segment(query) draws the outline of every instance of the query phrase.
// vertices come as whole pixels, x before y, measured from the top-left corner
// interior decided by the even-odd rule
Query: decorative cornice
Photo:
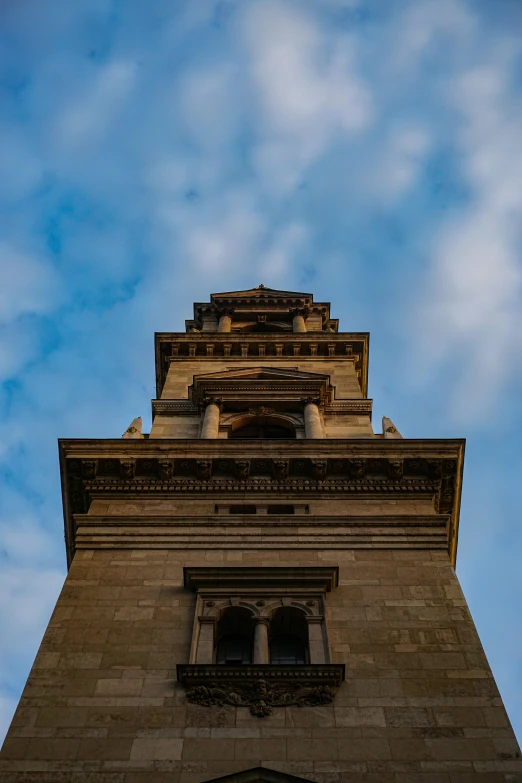
[[[452,515],[447,534],[450,556],[455,561],[464,441],[428,441],[364,439],[352,440],[227,441],[149,439],[139,440],[118,439],[114,441],[60,441],[60,452],[68,557],[69,563],[75,550],[76,531],[73,515],[87,513],[92,499],[136,498],[204,495],[219,500],[238,497],[246,492],[265,498],[289,493],[299,498],[326,497],[397,499],[405,497],[433,498],[436,514]]]
[[[317,706],[331,703],[335,696],[335,692],[344,679],[344,664],[338,664],[282,666],[252,664],[239,666],[197,665],[177,665],[177,678],[186,688],[187,702],[206,706],[224,706],[249,707],[251,714],[261,718],[272,714],[274,708],[292,706]]]
[[[311,589],[329,592],[338,585],[339,568],[330,566],[290,567],[212,567],[183,567],[184,585],[187,589],[195,591],[219,588],[229,588],[238,591],[243,591],[260,588],[283,588],[298,585],[300,589],[304,587]]]
[[[354,363],[359,379],[363,396],[367,394],[369,335],[365,333],[339,333],[327,331],[313,331],[301,333],[288,332],[256,333],[197,331],[188,333],[156,333],[155,338],[157,397],[161,395],[171,361],[189,362],[200,361],[222,363],[227,359],[240,362],[252,361],[257,356],[264,360],[269,359],[276,363],[285,362],[294,357],[294,345],[299,344],[299,360],[300,364],[312,361],[316,367],[318,362],[337,361],[350,361]],[[247,345],[247,354],[243,355],[241,345]],[[211,356],[207,351],[206,344],[212,344]],[[276,343],[282,346],[280,354],[275,348]],[[328,346],[334,346],[334,355],[331,354]]]

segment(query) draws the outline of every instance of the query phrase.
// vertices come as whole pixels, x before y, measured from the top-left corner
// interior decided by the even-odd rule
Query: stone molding
[[[189,567],[183,567],[184,579],[184,586],[193,591],[222,589],[228,591],[234,590],[241,592],[256,590],[260,588],[280,589],[286,587],[296,590],[298,584],[300,592],[314,590],[328,592],[338,586],[339,567],[328,566],[306,567],[233,567],[229,566],[211,567]]]
[[[432,498],[437,514],[451,514],[447,537],[450,554],[455,563],[464,441],[422,440],[340,440],[237,441],[171,440],[118,440],[60,441],[60,454],[69,564],[75,549],[76,528],[73,515],[86,513],[93,498],[109,500],[118,498],[190,496],[199,494],[218,499],[232,499],[236,493],[276,497],[278,493],[293,494],[301,500],[307,497],[335,497],[395,499],[405,497]],[[248,476],[242,478],[238,473],[237,460],[248,463]]]
[[[157,398],[161,396],[171,361],[192,362],[200,360],[222,364],[224,359],[232,359],[234,363],[254,360],[258,358],[276,363],[295,359],[294,346],[299,345],[298,357],[299,363],[334,360],[339,361],[351,361],[354,365],[364,399],[368,395],[368,363],[369,333],[295,332],[288,332],[257,333],[221,332],[159,333],[155,335]],[[281,346],[280,353],[276,350],[276,343]],[[209,354],[207,344],[213,346]],[[241,347],[247,345],[245,354]],[[333,345],[333,355],[329,348]]]
[[[375,516],[345,517],[252,516],[212,517],[166,517],[147,517],[97,516],[86,514],[73,516],[76,528],[75,545],[78,549],[120,548],[129,549],[165,548],[203,550],[213,547],[231,550],[250,548],[281,551],[286,549],[317,550],[378,549],[421,549],[448,550],[448,535],[451,519],[448,515]]]
[[[177,679],[185,686],[187,702],[207,706],[224,706],[249,707],[251,714],[261,718],[271,714],[274,708],[292,706],[317,706],[331,703],[335,696],[335,692],[344,679],[344,664],[313,664],[289,666],[277,666],[269,664],[253,664],[238,666],[229,666],[190,664],[177,666]]]

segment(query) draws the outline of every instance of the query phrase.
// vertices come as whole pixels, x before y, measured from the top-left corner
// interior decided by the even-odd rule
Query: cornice
[[[277,363],[297,359],[300,363],[310,361],[314,363],[332,361],[353,361],[358,376],[363,396],[367,396],[368,380],[369,333],[359,333],[306,332],[242,333],[192,332],[188,333],[155,333],[155,344],[157,397],[160,398],[171,362],[222,362],[229,360],[235,362],[251,362],[259,359]]]
[[[218,567],[209,566],[205,567],[188,566],[183,568],[184,580],[184,586],[193,591],[205,590],[217,587],[221,589],[229,588],[241,592],[246,590],[271,587],[283,589],[288,586],[293,587],[298,584],[300,589],[304,587],[325,592],[329,592],[338,585],[339,568],[330,566],[288,567],[235,567],[226,565]]]
[[[148,497],[163,498],[200,495],[221,500],[249,494],[262,497],[293,494],[301,499],[308,497],[391,498],[409,497],[432,498],[438,514],[450,514],[448,529],[448,547],[453,563],[456,556],[457,537],[464,444],[463,440],[299,440],[279,441],[131,440],[105,440],[59,441],[68,557],[69,563],[76,547],[74,514],[86,513],[93,498],[103,499]]]
[[[315,664],[284,666],[265,664],[250,664],[239,666],[227,666],[211,664],[204,665],[200,664],[184,665],[178,664],[177,669],[177,680],[187,688],[186,696],[188,702],[205,706],[221,706],[228,705],[249,707],[251,714],[260,718],[271,715],[274,708],[292,706],[318,706],[331,703],[334,699],[336,690],[342,683],[345,675],[344,664]]]
[[[171,416],[185,415],[192,416],[199,415],[200,411],[199,406],[189,400],[179,400],[161,399],[159,400],[152,400],[152,413],[154,418],[156,415]],[[350,400],[336,400],[325,403],[324,412],[330,415],[367,415],[371,416],[373,401],[365,399],[352,399]],[[218,390],[222,395],[226,390],[224,386],[213,385],[212,388]],[[294,397],[299,400],[302,395],[300,388]],[[285,389],[291,392],[291,385]],[[310,395],[316,389],[311,387]],[[270,389],[275,388],[271,385]]]

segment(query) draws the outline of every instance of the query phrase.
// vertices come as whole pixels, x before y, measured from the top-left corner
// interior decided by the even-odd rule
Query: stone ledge
[[[186,688],[187,700],[191,703],[209,707],[229,705],[239,707],[249,707],[251,714],[261,718],[270,715],[275,707],[298,706],[317,706],[331,703],[335,696],[335,690],[344,680],[345,669],[344,664],[316,664],[280,666],[268,664],[251,664],[239,666],[226,666],[211,664],[177,665],[177,678]]]

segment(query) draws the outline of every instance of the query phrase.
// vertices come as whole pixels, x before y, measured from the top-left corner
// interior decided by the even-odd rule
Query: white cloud
[[[419,321],[426,326],[425,338],[432,360],[459,359],[453,398],[455,414],[466,417],[485,412],[492,401],[503,389],[507,378],[521,370],[519,336],[522,323],[522,270],[520,262],[520,249],[522,245],[522,159],[520,155],[520,139],[522,132],[522,109],[513,99],[511,91],[511,62],[497,57],[494,62],[469,70],[456,80],[450,94],[455,107],[462,116],[458,144],[462,157],[463,171],[471,190],[470,204],[461,216],[448,223],[436,241],[433,251],[433,264]]]
[[[61,296],[61,287],[59,279],[51,264],[43,262],[27,252],[18,250],[5,242],[0,242],[0,267],[2,271],[2,284],[0,288],[0,324],[12,321],[26,313],[39,314],[46,313],[58,304]]]
[[[260,139],[255,159],[259,173],[273,186],[284,191],[293,187],[306,167],[324,152],[330,142],[338,135],[358,133],[368,126],[372,118],[372,102],[369,92],[356,71],[354,41],[348,36],[326,34],[318,23],[293,4],[278,2],[265,2],[251,5],[245,13],[242,31],[249,61],[249,67],[259,108],[257,131]]]
[[[259,265],[259,275],[268,281],[266,285],[270,286],[289,277],[292,270],[292,263],[297,253],[303,245],[309,233],[304,225],[297,223],[291,223],[280,230],[275,236],[271,245],[265,254],[261,257]]]
[[[103,68],[97,71],[93,80],[81,95],[75,96],[58,117],[56,123],[56,131],[63,142],[70,145],[75,145],[87,142],[91,145],[96,138],[104,133],[114,120],[123,107],[135,83],[136,75],[136,67],[133,62],[121,61],[113,61]]]
[[[373,159],[369,164],[369,172],[362,187],[371,192],[372,197],[380,201],[390,202],[404,194],[416,181],[424,165],[431,146],[430,133],[423,127],[412,124],[392,130],[380,149],[377,149]]]

